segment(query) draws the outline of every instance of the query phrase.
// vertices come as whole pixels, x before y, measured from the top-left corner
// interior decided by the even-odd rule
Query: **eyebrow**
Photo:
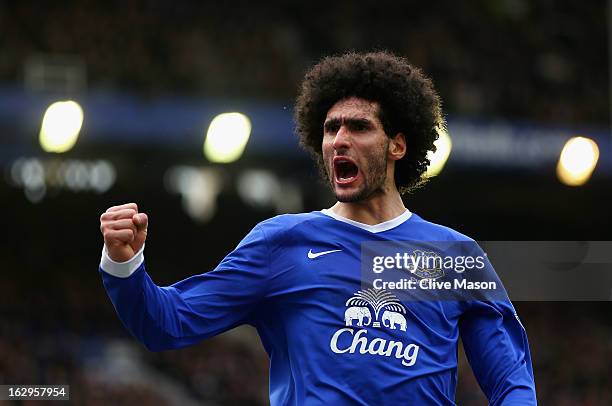
[[[332,126],[339,125],[343,123],[349,127],[349,128],[353,128],[357,126],[372,127],[373,123],[372,121],[366,118],[331,118],[324,122],[324,130],[330,130]]]

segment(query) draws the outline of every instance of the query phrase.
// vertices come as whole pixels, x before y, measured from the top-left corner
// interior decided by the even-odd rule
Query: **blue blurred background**
[[[241,328],[188,349],[157,354],[147,352],[126,334],[105,294],[96,270],[102,246],[98,216],[111,205],[134,201],[150,218],[147,258],[149,272],[160,285],[212,269],[257,222],[279,213],[319,210],[334,203],[308,156],[299,149],[292,122],[293,101],[305,70],[325,54],[387,49],[406,57],[431,76],[443,100],[452,147],[442,170],[427,186],[405,197],[406,207],[427,219],[450,226],[478,240],[611,240],[612,142],[610,127],[610,8],[606,2],[499,0],[415,2],[271,1],[259,5],[248,1],[63,1],[45,2],[0,0],[0,199],[1,205],[0,384],[70,384],[73,404],[164,404],[267,405],[267,358],[253,329]],[[536,302],[515,302],[530,339],[540,403],[544,405],[611,405],[612,329],[610,302]],[[227,112],[240,112],[252,127],[242,155],[231,163],[215,162],[215,155],[204,155],[203,147],[212,119]],[[62,153],[46,144],[42,118],[68,125],[83,114],[75,144]],[[462,354],[459,368],[458,405],[487,404]],[[582,180],[573,182],[558,172],[571,165],[587,168]],[[580,137],[581,143],[563,166],[560,155],[572,137]],[[47,110],[54,102],[76,102],[63,110]]]

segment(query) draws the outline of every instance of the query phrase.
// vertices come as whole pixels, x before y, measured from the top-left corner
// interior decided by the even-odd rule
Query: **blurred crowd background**
[[[4,1],[0,13],[2,59],[0,63],[0,81],[15,81],[22,75],[24,62],[39,53],[77,56],[87,65],[88,86],[134,91],[152,97],[166,93],[263,98],[293,99],[305,69],[322,56],[351,50],[389,49],[406,56],[431,76],[442,94],[448,111],[453,114],[500,116],[522,119],[528,118],[555,123],[607,123],[609,118],[606,11],[604,1],[599,0],[586,5],[571,1],[479,0],[466,4],[451,1],[425,2],[368,1],[357,5],[347,1],[330,2],[315,0],[298,4],[276,0],[254,7],[251,1],[218,2],[187,0],[178,5],[168,1],[138,0],[123,1],[69,0],[41,5],[36,1]]]
[[[299,152],[290,124],[292,103],[305,70],[324,55],[354,50],[388,49],[406,57],[431,76],[443,100],[450,133],[488,135],[515,134],[519,148],[498,144],[508,155],[485,160],[475,148],[487,139],[459,137],[445,169],[424,188],[406,197],[407,207],[425,218],[457,229],[478,240],[611,240],[612,218],[609,212],[611,196],[610,131],[608,5],[604,2],[502,0],[406,2],[254,2],[162,1],[63,1],[45,2],[0,0],[0,231],[0,287],[0,384],[70,384],[72,404],[145,404],[268,405],[268,361],[255,332],[247,326],[183,350],[150,354],[126,333],[104,292],[97,270],[102,245],[98,217],[109,206],[134,200],[150,217],[147,261],[150,274],[161,286],[213,268],[257,222],[281,212],[309,211],[331,206],[332,199],[306,155]],[[612,405],[612,307],[609,301],[549,302],[535,300],[514,303],[529,335],[540,405]],[[214,164],[201,155],[208,114],[242,107],[252,112],[253,134],[242,159],[230,164]],[[600,142],[600,161],[588,183],[577,187],[564,186],[554,175],[554,162],[540,163],[536,153],[573,135],[592,136]],[[84,101],[85,123],[76,147],[62,155],[45,152],[38,143],[40,121],[49,101],[69,99]],[[457,403],[463,406],[487,404],[461,351]],[[201,129],[186,125],[186,112],[202,107]],[[103,121],[91,114],[109,113]],[[108,181],[100,187],[101,172]]]

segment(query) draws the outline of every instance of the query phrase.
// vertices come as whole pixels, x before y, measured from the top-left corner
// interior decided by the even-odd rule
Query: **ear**
[[[404,134],[400,132],[390,139],[389,146],[388,154],[390,159],[395,161],[399,160],[405,156],[406,152],[406,139]]]

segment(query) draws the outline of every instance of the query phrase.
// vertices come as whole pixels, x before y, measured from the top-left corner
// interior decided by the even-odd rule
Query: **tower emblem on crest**
[[[360,290],[347,300],[346,304],[347,308],[344,317],[346,326],[359,326],[357,327],[370,326],[380,328],[382,323],[383,326],[392,330],[399,329],[406,332],[406,309],[395,295],[383,290],[369,289],[364,290]],[[383,312],[380,316],[381,309]],[[372,311],[374,316],[372,318]]]

